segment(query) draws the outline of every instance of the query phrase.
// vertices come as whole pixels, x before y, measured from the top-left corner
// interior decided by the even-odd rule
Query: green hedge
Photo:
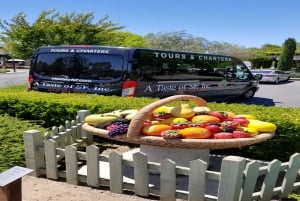
[[[10,168],[16,165],[25,166],[25,157],[24,149],[23,132],[27,130],[35,129],[39,130],[44,133],[47,130],[33,122],[27,121],[22,121],[16,118],[5,115],[1,115],[0,118],[0,125],[1,123],[0,132],[0,172]]]
[[[158,99],[151,98],[121,97],[78,94],[59,94],[36,92],[32,91],[28,92],[24,85],[5,89],[0,91],[0,112],[19,119],[29,120],[38,124],[45,128],[49,128],[63,124],[67,120],[73,120],[78,110],[86,109],[93,113],[99,113],[108,112],[119,109],[125,109],[140,108]],[[289,108],[269,106],[269,107],[254,105],[218,103],[210,102],[208,104],[211,110],[231,111],[238,114],[250,114],[255,115],[258,119],[275,123],[278,127],[275,137],[265,142],[250,146],[235,149],[217,150],[211,153],[224,154],[228,155],[231,154],[252,158],[264,160],[271,160],[275,158],[286,162],[292,154],[299,151],[300,143],[300,108]]]

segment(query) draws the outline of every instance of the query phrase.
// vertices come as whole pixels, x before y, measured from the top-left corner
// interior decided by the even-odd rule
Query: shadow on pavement
[[[264,106],[274,106],[277,104],[272,100],[274,99],[267,98],[257,97],[253,97],[252,99],[244,101],[234,101],[235,103],[239,103],[250,104],[248,105],[252,104]]]

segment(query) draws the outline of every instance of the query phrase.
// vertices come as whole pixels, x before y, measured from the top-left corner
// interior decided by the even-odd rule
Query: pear
[[[195,114],[195,112],[192,107],[188,104],[180,104],[180,105],[173,107],[170,111],[173,116],[178,117],[184,118],[188,119],[194,116]]]

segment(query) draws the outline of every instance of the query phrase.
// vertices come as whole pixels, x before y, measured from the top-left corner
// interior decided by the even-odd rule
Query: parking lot
[[[254,104],[268,106],[272,106],[293,107],[300,107],[300,80],[295,80],[291,79],[289,82],[285,82],[277,84],[260,84],[260,88],[256,94],[255,94],[254,98],[248,101],[245,101],[245,103],[250,104]]]

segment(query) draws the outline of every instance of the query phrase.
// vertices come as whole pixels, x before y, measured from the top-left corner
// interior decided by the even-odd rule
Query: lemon
[[[178,118],[174,118],[172,122],[172,123],[176,123],[174,124],[179,123],[185,123],[189,121],[185,118],[177,117]]]

